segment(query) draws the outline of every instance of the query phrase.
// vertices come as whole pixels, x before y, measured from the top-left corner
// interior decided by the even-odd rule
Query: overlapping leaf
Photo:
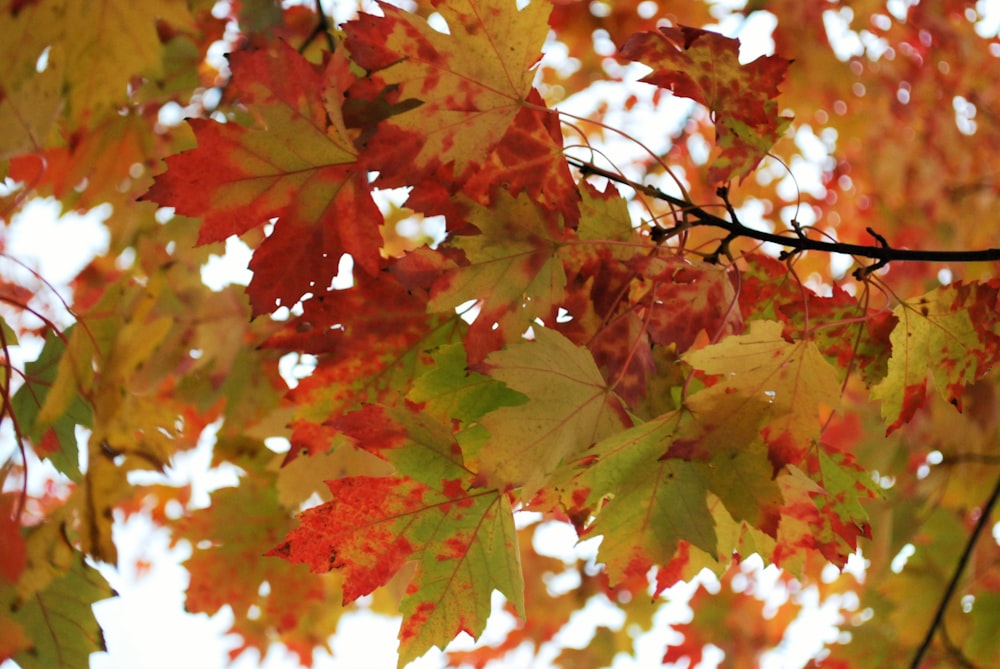
[[[92,407],[77,394],[77,379],[69,368],[59,381],[59,366],[71,368],[72,357],[65,355],[66,341],[50,333],[38,358],[25,367],[26,381],[11,399],[12,409],[18,417],[22,434],[35,442],[36,453],[46,458],[61,472],[73,480],[80,481],[79,455],[75,431],[76,425],[90,425],[92,420]],[[48,415],[42,414],[45,406],[49,406]],[[65,336],[72,337],[72,330],[65,332]]]
[[[736,666],[759,666],[760,655],[781,643],[787,626],[795,620],[801,606],[798,602],[786,600],[765,613],[768,606],[761,598],[748,590],[736,590],[733,579],[746,575],[734,564],[721,579],[721,587],[711,591],[703,585],[699,586],[691,601],[699,614],[696,619],[677,626],[683,637],[682,643],[671,642],[663,658],[663,663],[677,663],[687,658],[692,667],[701,662],[706,645],[711,644],[725,652],[726,660]]]
[[[668,566],[682,542],[693,545],[715,559],[718,555],[715,520],[707,499],[710,492],[722,501],[729,516],[773,537],[777,534],[782,497],[773,477],[768,451],[761,438],[761,430],[773,416],[765,398],[744,396],[712,387],[690,396],[681,408],[605,439],[587,452],[580,464],[586,468],[573,483],[586,495],[585,505],[598,515],[588,532],[604,535],[599,556],[608,563],[613,579],[644,573],[653,565]]]
[[[285,541],[269,553],[308,565],[317,574],[337,568],[343,574],[345,604],[386,584],[407,561],[417,561],[417,570],[401,604],[404,619],[400,632],[400,667],[424,653],[432,646],[443,647],[462,630],[476,638],[482,631],[490,611],[491,592],[497,588],[523,613],[522,580],[512,513],[507,497],[494,490],[469,492],[467,480],[451,479],[432,487],[404,477],[352,477],[328,482],[333,500],[300,514],[300,525],[289,533]]]
[[[612,584],[629,577],[646,574],[653,565],[666,565],[674,556],[681,541],[691,543],[712,556],[716,555],[717,541],[713,520],[707,504],[706,471],[702,465],[681,459],[663,457],[679,416],[668,416],[661,420],[641,425],[602,441],[587,455],[599,458],[577,481],[589,507],[600,510],[595,521],[588,526],[587,533],[603,536],[599,552],[600,559],[607,565]],[[610,495],[610,499],[600,506],[601,500]]]
[[[961,408],[961,396],[965,387],[983,375],[1000,355],[1000,339],[997,334],[997,288],[991,284],[959,284],[940,288],[909,303],[899,305],[893,312],[898,320],[890,338],[892,350],[885,379],[873,389],[873,396],[882,401],[882,415],[888,423],[887,431],[891,432],[910,420],[925,400],[927,382],[930,378],[943,398]]]
[[[31,646],[13,655],[15,660],[23,669],[87,669],[90,655],[105,648],[103,635],[91,608],[95,602],[113,596],[113,592],[99,572],[83,561],[82,556],[69,556],[68,545],[65,550],[72,561],[65,570],[29,596],[10,599],[11,589],[0,587],[0,597],[7,613],[18,626]],[[20,588],[30,587],[32,579],[22,579]]]
[[[790,119],[779,115],[776,99],[779,86],[791,61],[777,56],[762,56],[749,64],[741,65],[739,61],[739,40],[725,37],[717,33],[687,26],[660,28],[658,32],[644,32],[633,35],[621,49],[622,56],[649,65],[654,71],[641,80],[672,91],[675,95],[692,99],[704,105],[711,111],[716,130],[716,143],[722,149],[709,170],[709,179],[724,182],[738,177],[742,179],[755,168],[789,125]]]
[[[15,87],[30,71],[33,75],[36,60],[49,48],[48,59],[58,64],[54,69],[64,77],[70,117],[74,128],[91,118],[111,113],[127,100],[129,81],[140,75],[157,76],[163,72],[163,49],[157,31],[157,21],[163,21],[178,29],[189,29],[194,26],[188,4],[177,0],[159,0],[141,3],[94,3],[83,0],[68,0],[54,3],[13,3],[9,13],[6,5],[0,17],[5,38],[0,54],[6,62],[11,61],[13,66],[5,75]],[[9,82],[0,79],[0,100],[4,97],[3,90]],[[53,110],[42,108],[43,116]]]
[[[636,293],[646,292],[648,296],[643,301],[645,310],[649,311],[648,328],[652,342],[666,346],[673,345],[680,351],[687,351],[699,337],[712,340],[743,329],[739,313],[734,307],[736,293],[725,270],[708,264],[691,262],[672,255],[648,256],[635,256],[628,264],[645,282],[636,289]]]
[[[472,490],[472,478],[449,426],[408,408],[368,405],[337,420],[336,427],[354,440],[357,446],[392,463],[399,475],[388,477],[349,476],[327,482],[332,500],[300,515],[300,523],[271,554],[309,565],[317,573],[335,569],[343,574],[345,604],[386,584],[406,562],[417,561],[417,570],[400,606],[405,617],[400,632],[400,667],[435,645],[442,648],[462,630],[478,637],[490,612],[492,590],[500,590],[523,618],[523,587],[513,515],[508,498],[494,490]]]
[[[684,359],[695,368],[707,374],[722,376],[710,389],[720,396],[726,394],[745,398],[746,410],[757,413],[756,403],[766,404],[770,419],[764,432],[770,451],[770,456],[776,471],[784,464],[799,462],[803,454],[820,435],[821,419],[840,405],[840,382],[836,371],[823,357],[812,341],[789,343],[783,339],[781,324],[769,321],[753,321],[747,334],[728,337],[716,344],[687,354]]]
[[[564,234],[561,227],[549,223],[540,209],[523,193],[515,199],[501,190],[492,206],[472,205],[468,219],[482,234],[455,236],[450,247],[464,251],[464,261],[454,268],[444,271],[434,283],[428,308],[433,311],[449,311],[471,300],[479,301],[479,312],[468,339],[492,339],[499,336],[501,342],[515,340],[526,331],[535,318],[549,315],[563,297],[566,277],[560,254]],[[488,345],[471,341],[466,344],[473,359],[477,350],[489,350]],[[500,325],[494,334],[494,324]]]
[[[420,100],[419,108],[393,117],[381,125],[366,148],[366,160],[386,178],[408,184],[439,171],[459,181],[469,177],[474,166],[481,163],[506,133],[531,91],[531,66],[538,60],[547,29],[548,3],[532,3],[520,10],[505,0],[446,1],[434,4],[437,12],[448,23],[448,34],[433,30],[424,19],[385,3],[380,4],[384,17],[365,14],[345,25],[347,47],[356,63],[376,75],[379,83],[392,89],[396,100]]]
[[[338,269],[342,254],[350,253],[357,265],[372,274],[380,265],[380,212],[372,200],[364,175],[355,164],[357,155],[338,107],[328,103],[353,80],[346,60],[332,56],[325,70],[309,63],[288,46],[279,44],[269,51],[239,52],[230,56],[234,92],[259,123],[252,128],[195,119],[190,122],[199,141],[198,148],[167,158],[167,172],[159,176],[145,198],[204,220],[198,242],[221,241],[234,234],[242,234],[277,217],[273,233],[259,246],[250,264],[256,275],[248,288],[254,314],[270,312],[280,306],[293,306],[304,294],[325,292]]]
[[[526,398],[497,380],[468,369],[464,348],[458,343],[439,348],[434,354],[435,367],[417,379],[407,397],[412,401],[421,403],[423,409],[443,422],[458,421],[469,423],[502,406],[522,404]]]
[[[868,384],[873,385],[884,377],[890,350],[889,334],[896,322],[895,316],[887,310],[867,312],[860,300],[834,283],[830,296],[822,296],[798,282],[781,261],[758,253],[747,257],[748,267],[740,273],[739,305],[746,319],[780,320],[786,323],[785,336],[790,339],[809,336],[825,356],[844,374],[856,370]]]
[[[411,379],[432,360],[426,351],[454,341],[464,333],[465,324],[453,313],[427,315],[427,296],[419,291],[409,291],[389,274],[381,273],[375,276],[359,275],[355,287],[330,292],[305,301],[300,314],[268,340],[265,345],[279,349],[314,353],[319,357],[316,368],[290,391],[286,399],[296,407],[292,421],[290,460],[302,452],[323,453],[329,448],[336,431],[332,426],[340,416],[356,409],[364,402],[396,402]],[[373,310],[371,305],[390,305],[394,308]]]
[[[280,505],[274,473],[252,471],[242,478],[239,487],[224,488],[212,493],[212,505],[175,522],[174,540],[186,539],[195,547],[185,566],[191,574],[184,605],[188,611],[212,615],[225,606],[232,609],[232,631],[242,636],[243,645],[232,653],[233,658],[252,647],[265,655],[276,638],[297,653],[304,665],[311,664],[313,648],[326,646],[326,639],[335,631],[341,610],[330,606],[326,598],[337,595],[337,580],[332,577],[321,577],[278,560],[260,558],[262,550],[278,541],[293,526],[288,511]],[[282,615],[290,607],[295,607],[296,616]]]
[[[337,428],[354,440],[358,447],[392,463],[398,473],[432,487],[440,487],[443,481],[463,477],[469,473],[464,466],[461,450],[452,435],[448,422],[439,422],[416,410],[412,407],[399,408],[370,404],[335,421]]]
[[[585,449],[628,424],[623,405],[604,380],[587,350],[574,345],[562,335],[549,329],[537,328],[534,341],[522,342],[490,355],[485,361],[482,371],[528,397],[530,401],[517,406],[502,407],[484,416],[480,421],[491,436],[474,456],[479,477],[491,487],[524,489],[524,499],[528,498],[543,485],[560,464],[578,457]]]
[[[526,99],[530,105],[520,109],[506,133],[489,156],[464,185],[463,192],[485,206],[493,200],[493,192],[497,187],[515,195],[525,192],[537,205],[562,217],[568,225],[573,225],[579,218],[580,195],[565,159],[560,125],[558,116],[544,109],[544,101],[534,88]]]

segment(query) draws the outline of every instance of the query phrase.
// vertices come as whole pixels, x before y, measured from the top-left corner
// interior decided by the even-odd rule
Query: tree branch
[[[1000,261],[1000,248],[959,251],[901,249],[890,246],[885,238],[869,227],[866,231],[879,242],[874,246],[813,239],[803,236],[788,236],[758,230],[745,226],[736,219],[728,220],[706,211],[701,207],[683,199],[667,194],[655,187],[637,183],[613,172],[576,158],[569,157],[568,162],[579,169],[583,175],[599,175],[650,197],[673,205],[683,210],[688,220],[676,230],[700,226],[717,227],[727,232],[726,242],[739,237],[745,237],[784,246],[784,257],[808,250],[845,254],[875,260],[874,264],[860,270],[861,277],[894,261],[959,263]],[[727,199],[722,197],[728,211],[732,209]],[[667,229],[660,237],[669,237],[671,230]]]
[[[308,47],[320,34],[324,35],[326,40],[328,49],[332,52],[336,50],[336,45],[330,32],[331,27],[330,22],[323,9],[321,0],[315,0],[315,12],[317,15],[317,22],[309,36],[304,41],[302,45],[298,48],[299,53],[304,53]]]
[[[935,633],[941,626],[946,608],[955,592],[959,580],[970,558],[974,547],[979,537],[989,522],[990,516],[1000,494],[1000,480],[999,478],[990,496],[983,505],[979,519],[968,540],[956,566],[955,570],[938,606],[931,624],[928,629],[921,645],[918,649],[910,665],[910,669],[917,669],[932,641]]]

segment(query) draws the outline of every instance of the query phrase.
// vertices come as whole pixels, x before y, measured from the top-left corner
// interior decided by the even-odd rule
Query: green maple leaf
[[[707,503],[708,484],[706,478],[707,470],[703,464],[680,459],[663,457],[665,437],[675,429],[677,416],[672,414],[611,437],[598,444],[587,456],[599,459],[579,477],[578,483],[588,494],[586,506],[599,510],[594,521],[587,528],[588,534],[604,536],[597,555],[607,565],[613,584],[631,575],[644,574],[654,565],[666,565],[674,556],[682,539],[714,556],[717,546],[714,522]]]
[[[456,236],[448,245],[464,251],[465,263],[444,273],[434,285],[428,307],[432,311],[449,311],[471,300],[478,300],[480,311],[472,331],[488,337],[497,322],[506,342],[515,340],[539,317],[547,317],[564,295],[566,276],[560,255],[562,232],[546,220],[542,211],[523,193],[516,198],[501,190],[490,208],[473,203],[468,219],[482,234]]]
[[[958,283],[940,288],[910,302],[898,305],[893,312],[898,321],[890,336],[892,351],[886,376],[872,391],[873,398],[882,400],[882,415],[888,423],[887,434],[910,420],[925,400],[927,380],[932,377],[935,386],[943,398],[961,409],[961,395],[965,387],[982,376],[999,355],[1000,341],[995,333],[997,288],[991,285]]]
[[[550,329],[536,328],[534,341],[524,341],[492,354],[486,359],[483,369],[489,375],[528,397],[528,401],[522,405],[503,407],[484,416],[480,421],[489,433],[489,439],[475,455],[479,476],[492,487],[503,489],[522,487],[525,499],[546,484],[548,478],[562,462],[574,459],[588,447],[624,427],[627,423],[622,404],[599,372],[589,351],[572,343],[562,335]]]
[[[471,422],[500,407],[521,404],[527,399],[496,380],[467,368],[465,348],[460,344],[443,345],[432,354],[436,366],[416,379],[407,397],[412,401],[423,404],[425,410],[437,418],[446,421],[454,419],[466,422]]]
[[[639,443],[648,450],[646,465],[657,468],[659,459],[672,459],[692,461],[707,465],[701,474],[707,489],[720,498],[729,513],[737,520],[744,520],[774,536],[781,497],[773,478],[773,469],[768,458],[768,451],[761,438],[761,430],[771,420],[770,405],[761,398],[747,398],[713,386],[686,398],[683,409],[669,412],[602,442],[586,454],[586,458],[597,457],[600,462],[617,456],[624,444]],[[596,485],[590,473],[585,479],[593,497],[616,493],[615,485],[606,481]],[[641,466],[637,463],[620,465],[631,468]],[[628,461],[638,456],[629,450]]]
[[[114,592],[97,570],[85,563],[81,556],[74,556],[67,572],[52,579],[45,587],[13,605],[12,619],[18,623],[32,644],[31,648],[16,654],[13,659],[24,669],[87,669],[91,654],[105,649],[103,634],[91,608],[95,602],[114,596]],[[22,581],[19,587],[24,587],[27,581]],[[0,589],[0,600],[4,593]]]

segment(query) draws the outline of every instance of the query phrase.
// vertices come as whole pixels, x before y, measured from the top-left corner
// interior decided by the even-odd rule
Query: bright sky
[[[279,669],[298,666],[292,656],[276,648],[262,665],[254,652],[246,653],[234,664],[229,664],[228,651],[239,645],[235,638],[223,636],[233,617],[227,608],[213,617],[188,615],[182,608],[188,573],[179,564],[191,554],[188,545],[168,548],[168,535],[140,517],[115,525],[115,540],[120,552],[120,569],[101,568],[119,597],[96,604],[95,612],[105,631],[108,653],[92,656],[91,669],[221,669],[225,667]],[[8,230],[7,253],[33,263],[45,278],[65,290],[65,285],[91,257],[107,248],[107,233],[100,223],[110,213],[101,207],[84,216],[69,215],[56,219],[57,206],[51,201],[31,202]],[[346,615],[333,642],[334,657],[318,653],[315,660],[316,669],[390,669],[396,666],[398,620],[359,612]],[[677,637],[667,624],[687,620],[691,611],[683,604],[694,590],[695,584],[682,584],[669,591],[676,602],[662,607],[656,616],[655,632],[637,640],[637,657],[615,663],[615,668],[658,666],[668,641]],[[209,451],[207,446],[177,458],[168,473],[172,483],[192,482],[196,503],[209,504],[209,490],[236,482],[234,473],[208,472]],[[763,666],[776,668],[800,665],[820,646],[819,629],[831,633],[832,611],[816,609],[816,595],[807,591],[799,595],[816,612],[807,624],[809,635],[791,633],[789,637],[810,638],[812,645],[795,644],[772,656]],[[226,256],[209,263],[202,274],[207,284],[217,286],[229,282],[245,284],[250,278],[246,267],[250,252],[238,242],[230,240]],[[576,618],[558,639],[577,648],[587,643],[596,625],[621,626],[622,616],[615,608],[594,604]],[[749,60],[774,48],[769,38],[774,21],[760,12],[742,25],[724,25],[724,33],[737,34],[744,40],[743,60]],[[592,540],[575,547],[576,536],[569,526],[554,524],[542,535],[541,550],[570,559],[573,555],[594,556],[597,544]],[[493,615],[484,638],[487,642],[512,624],[508,615]],[[442,666],[439,652],[432,652],[412,665],[413,669],[433,669]],[[569,111],[586,114],[594,99],[573,99]],[[645,120],[660,133],[668,124],[662,115]],[[777,604],[788,593],[770,586],[769,599]],[[722,653],[708,654],[701,667],[717,666]],[[550,666],[556,650],[530,666],[540,668]],[[773,583],[776,571],[764,571],[762,581]],[[144,574],[136,572],[139,563],[153,564]],[[552,587],[573,587],[573,583],[555,582]],[[5,459],[8,447],[0,445],[0,459]],[[460,639],[454,647],[469,647],[468,641]],[[529,666],[531,656],[525,655],[520,666]]]

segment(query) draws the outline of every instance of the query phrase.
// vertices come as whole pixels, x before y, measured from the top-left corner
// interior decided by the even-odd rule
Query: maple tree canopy
[[[192,0],[2,0],[0,4],[0,216],[7,225],[35,198],[53,197],[65,212],[105,211],[108,243],[67,285],[53,285],[25,258],[0,245],[3,463],[0,474],[0,657],[27,669],[83,667],[105,644],[90,605],[114,594],[95,564],[119,565],[114,525],[140,514],[191,548],[186,610],[211,615],[228,605],[240,653],[283,645],[308,667],[359,597],[373,611],[400,616],[398,666],[485,628],[497,592],[513,622],[501,641],[442,653],[447,664],[481,667],[514,651],[548,654],[561,667],[606,667],[642,634],[659,642],[664,663],[698,664],[708,643],[725,653],[725,666],[750,667],[794,636],[792,624],[812,596],[836,613],[840,634],[814,639],[813,667],[1000,666],[1000,549],[992,516],[1000,479],[998,390],[1000,262],[1000,40],[983,4],[970,1],[841,3],[753,0],[739,11],[710,1],[424,0],[400,4]],[[211,466],[238,470],[238,485],[216,489],[206,507],[171,469],[197,448],[211,449]],[[236,237],[251,250],[249,285],[206,286],[200,271]],[[592,600],[621,610],[621,626],[600,626],[584,648],[563,647],[556,634]],[[595,559],[553,559],[535,537],[559,525],[599,542]],[[690,600],[693,620],[668,626],[655,615],[677,583],[716,575],[718,591],[701,586]],[[776,566],[783,602],[765,604],[752,563]],[[749,55],[738,37],[750,38],[772,55]]]

